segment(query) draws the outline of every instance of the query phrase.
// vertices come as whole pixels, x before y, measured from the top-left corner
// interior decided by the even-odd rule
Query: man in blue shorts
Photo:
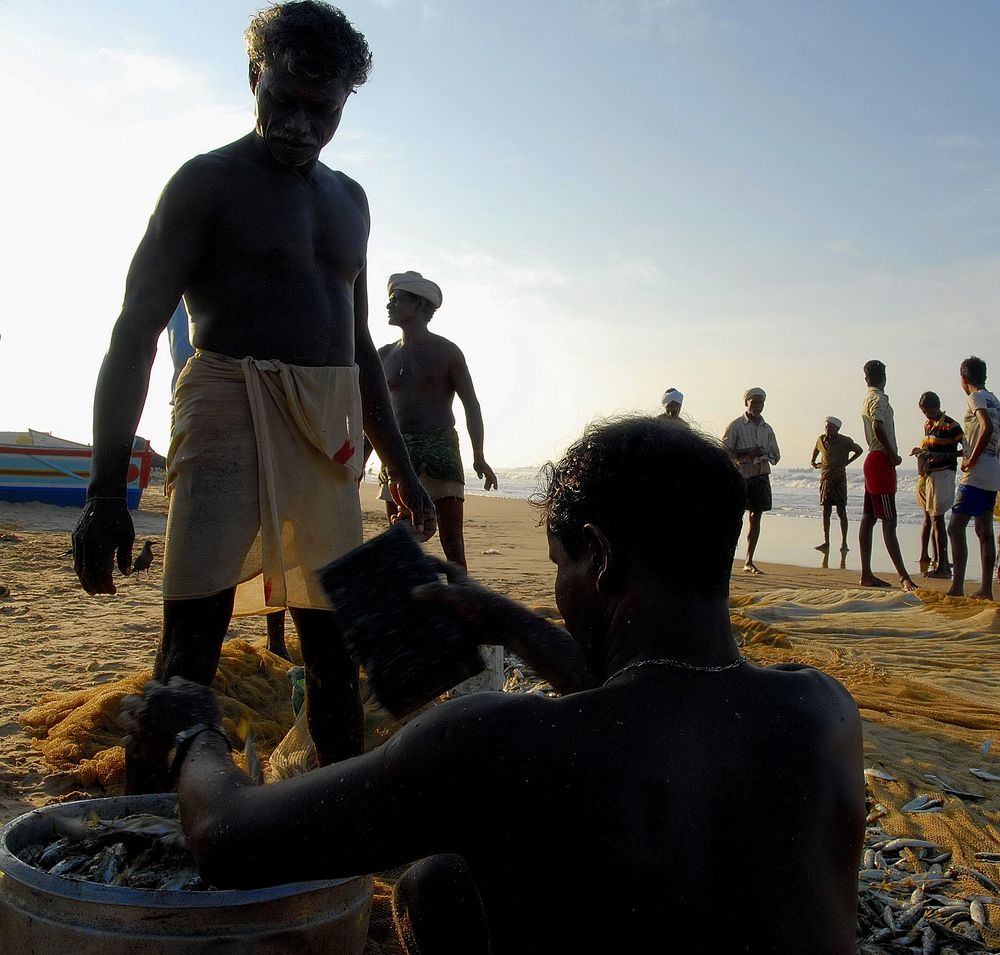
[[[986,363],[975,355],[962,362],[960,372],[962,388],[968,396],[963,428],[966,439],[957,495],[948,530],[952,545],[954,574],[949,596],[964,596],[964,581],[968,557],[966,530],[969,521],[973,519],[980,542],[982,569],[982,584],[980,590],[971,596],[975,599],[992,600],[992,575],[997,552],[993,534],[993,512],[1000,484],[1000,461],[997,454],[1000,441],[1000,400],[985,388],[987,369]]]

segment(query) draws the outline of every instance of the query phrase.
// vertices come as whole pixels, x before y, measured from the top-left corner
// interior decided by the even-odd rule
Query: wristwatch
[[[175,781],[185,758],[195,738],[203,732],[213,732],[220,736],[225,742],[229,751],[233,751],[228,735],[223,727],[219,724],[197,723],[177,733],[172,746],[169,761],[168,777],[171,783]]]

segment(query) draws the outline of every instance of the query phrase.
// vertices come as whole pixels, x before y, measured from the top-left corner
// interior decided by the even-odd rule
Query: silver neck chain
[[[683,661],[665,658],[646,659],[632,662],[620,668],[607,678],[603,685],[605,687],[612,681],[623,674],[631,670],[646,666],[666,666],[690,671],[703,672],[722,672],[734,669],[745,662],[745,658],[741,654],[737,659],[727,664],[716,666],[709,666],[689,664]]]

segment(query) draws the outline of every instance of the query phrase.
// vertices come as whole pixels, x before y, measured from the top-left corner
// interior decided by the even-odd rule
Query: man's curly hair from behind
[[[344,79],[354,91],[367,81],[372,67],[372,57],[364,35],[355,29],[341,10],[320,0],[293,0],[266,8],[255,15],[245,34],[246,48],[252,70],[259,76],[265,69],[281,68],[292,74],[320,82]]]

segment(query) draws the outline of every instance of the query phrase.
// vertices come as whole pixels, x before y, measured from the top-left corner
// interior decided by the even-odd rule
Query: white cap
[[[673,403],[682,404],[684,395],[679,390],[672,388],[664,393],[661,399],[661,404],[664,408]]]

